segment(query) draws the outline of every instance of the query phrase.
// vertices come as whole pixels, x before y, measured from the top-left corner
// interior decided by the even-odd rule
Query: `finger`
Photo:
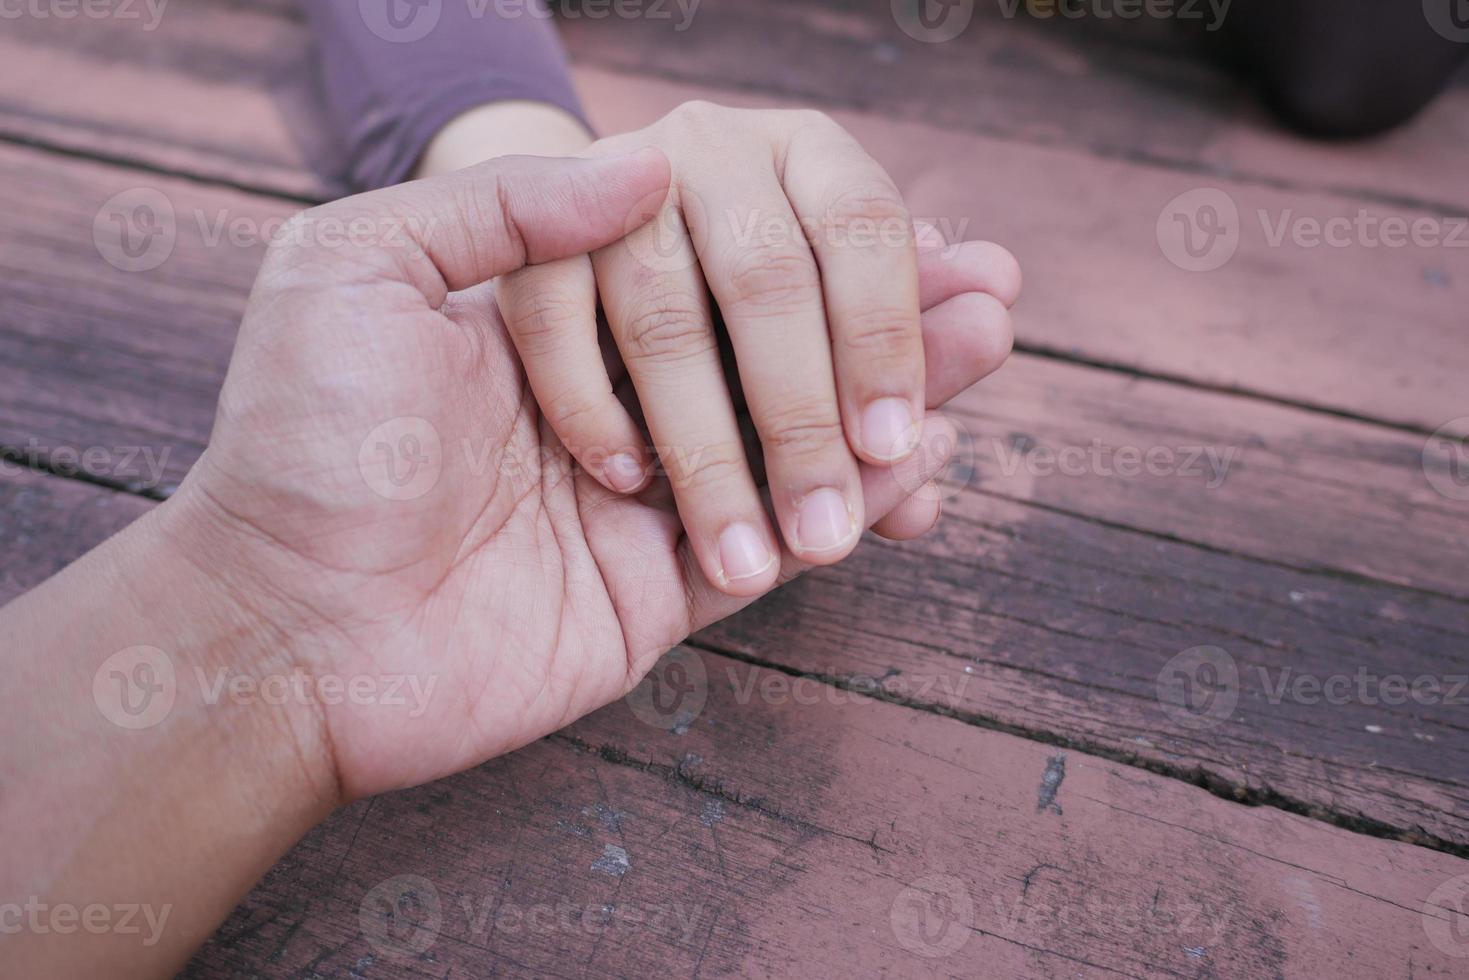
[[[920,491],[899,504],[871,527],[874,533],[889,540],[900,541],[911,540],[925,535],[936,526],[942,511],[940,495],[936,485],[931,482]]]
[[[637,204],[669,187],[671,165],[659,150],[648,148],[624,155],[592,159],[502,158],[444,176],[421,180],[345,199],[318,209],[317,222],[324,227],[328,216],[347,233],[357,226],[360,234],[344,235],[352,247],[330,250],[348,259],[335,265],[346,274],[361,276],[364,266],[374,275],[404,281],[415,287],[434,309],[442,305],[446,295],[520,268],[590,251],[626,235]]]
[[[925,310],[964,292],[983,292],[995,297],[1007,308],[1014,306],[1021,292],[1022,276],[1018,263],[1008,250],[991,242],[973,241],[950,245],[923,245],[921,238],[925,233],[920,225],[915,224],[920,238],[918,261],[921,306]]]
[[[916,424],[923,414],[925,364],[922,345],[917,266],[911,217],[890,178],[853,138],[832,123],[803,126],[790,137],[784,160],[783,184],[801,224],[813,238],[813,250],[819,265],[843,418],[850,444],[866,462],[885,463],[903,458],[915,448]]]
[[[843,428],[820,274],[784,193],[767,169],[733,167],[729,179],[706,191],[702,208],[693,216],[718,216],[696,231],[704,247],[699,257],[724,319],[738,370],[738,382],[760,441],[774,511],[788,549],[811,563],[832,563],[846,556],[858,541],[864,522],[857,463]]]
[[[929,408],[936,408],[946,403],[971,385],[999,368],[1007,359],[1013,344],[1012,317],[1001,301],[986,293],[967,292],[958,295],[923,313],[924,356],[927,366],[925,398]]]
[[[730,595],[757,595],[771,587],[778,572],[778,545],[747,462],[730,396],[725,386],[708,297],[691,241],[675,202],[671,199],[658,218],[617,243],[592,255],[610,329],[635,390],[649,431],[668,478],[692,551],[704,576]]]
[[[590,259],[584,255],[509,272],[498,281],[497,294],[500,309],[543,417],[579,464],[609,489],[621,494],[640,491],[649,481],[650,460],[638,427],[615,394],[597,337],[597,285]]]
[[[997,370],[1007,359],[1013,344],[1012,316],[1001,302],[988,294],[962,292],[923,312],[922,323],[925,363],[925,402],[928,409],[939,408],[968,387]],[[739,413],[747,408],[738,390],[738,379],[727,378]],[[757,468],[757,482],[763,482],[763,478]],[[752,465],[758,465],[759,459],[752,459]]]
[[[864,464],[861,468],[861,480],[869,518],[879,520],[938,475],[947,463],[957,437],[954,426],[941,416],[929,415],[920,423],[917,449],[906,458],[894,465],[873,466]],[[691,561],[683,561],[685,590],[689,600],[691,632],[732,614],[753,600],[754,596],[735,597],[720,592],[698,574]],[[784,584],[812,566],[786,551],[782,556],[778,581]]]

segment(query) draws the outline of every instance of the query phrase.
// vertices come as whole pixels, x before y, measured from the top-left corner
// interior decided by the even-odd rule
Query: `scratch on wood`
[[[1048,759],[1038,792],[1037,813],[1048,809],[1052,810],[1058,815],[1062,814],[1062,809],[1056,798],[1061,784],[1065,777],[1065,768],[1066,752],[1059,752]]]
[[[611,844],[606,844],[602,855],[591,866],[592,870],[599,871],[615,877],[623,877],[631,867],[628,853],[624,848]]]

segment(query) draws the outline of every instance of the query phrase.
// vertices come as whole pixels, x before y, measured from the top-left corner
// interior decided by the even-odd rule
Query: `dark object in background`
[[[1345,138],[1373,135],[1410,119],[1442,90],[1469,51],[1469,42],[1454,40],[1436,31],[1426,15],[1424,0],[1234,0],[1220,26],[1210,37],[1230,63],[1263,86],[1265,99],[1291,126],[1313,136]],[[1458,9],[1469,33],[1469,0],[1432,0],[1445,5],[1446,17]]]

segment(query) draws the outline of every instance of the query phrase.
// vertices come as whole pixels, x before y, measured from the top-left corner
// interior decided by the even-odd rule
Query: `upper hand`
[[[630,494],[646,487],[657,462],[668,477],[694,554],[707,579],[731,595],[760,595],[775,583],[781,545],[808,563],[827,564],[847,556],[873,518],[861,489],[859,463],[888,466],[910,454],[925,410],[958,391],[943,376],[959,352],[964,386],[998,366],[1010,348],[1009,307],[1019,294],[1019,269],[1005,250],[979,241],[948,251],[932,228],[917,229],[928,240],[915,248],[915,225],[889,176],[842,128],[820,112],[740,110],[689,102],[646,129],[602,140],[586,152],[594,157],[652,144],[672,162],[672,187],[640,202],[627,237],[596,252],[506,275],[498,290],[499,305],[546,421],[588,473],[610,490]],[[927,529],[937,517],[936,499],[908,503],[878,531],[904,537]],[[626,366],[653,447],[614,385]],[[746,408],[759,442],[759,454],[747,453],[738,418]],[[719,353],[726,335],[738,369],[735,379]],[[610,329],[599,347],[599,297]],[[767,487],[779,534],[767,517],[761,486]]]

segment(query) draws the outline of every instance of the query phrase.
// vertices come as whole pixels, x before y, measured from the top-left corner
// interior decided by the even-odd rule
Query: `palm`
[[[551,731],[624,693],[662,652],[692,629],[677,515],[655,487],[638,498],[617,497],[577,470],[539,417],[488,286],[455,297],[437,313],[385,286],[307,301],[335,304],[328,319],[314,306],[269,319],[290,329],[246,323],[200,483],[222,509],[279,548],[289,541],[289,572],[272,583],[309,613],[313,672],[349,680],[365,677],[397,686],[397,696],[331,706],[327,718],[346,790],[351,796],[446,775]],[[272,385],[272,377],[318,379],[305,387]],[[348,389],[333,378],[355,379]]]

